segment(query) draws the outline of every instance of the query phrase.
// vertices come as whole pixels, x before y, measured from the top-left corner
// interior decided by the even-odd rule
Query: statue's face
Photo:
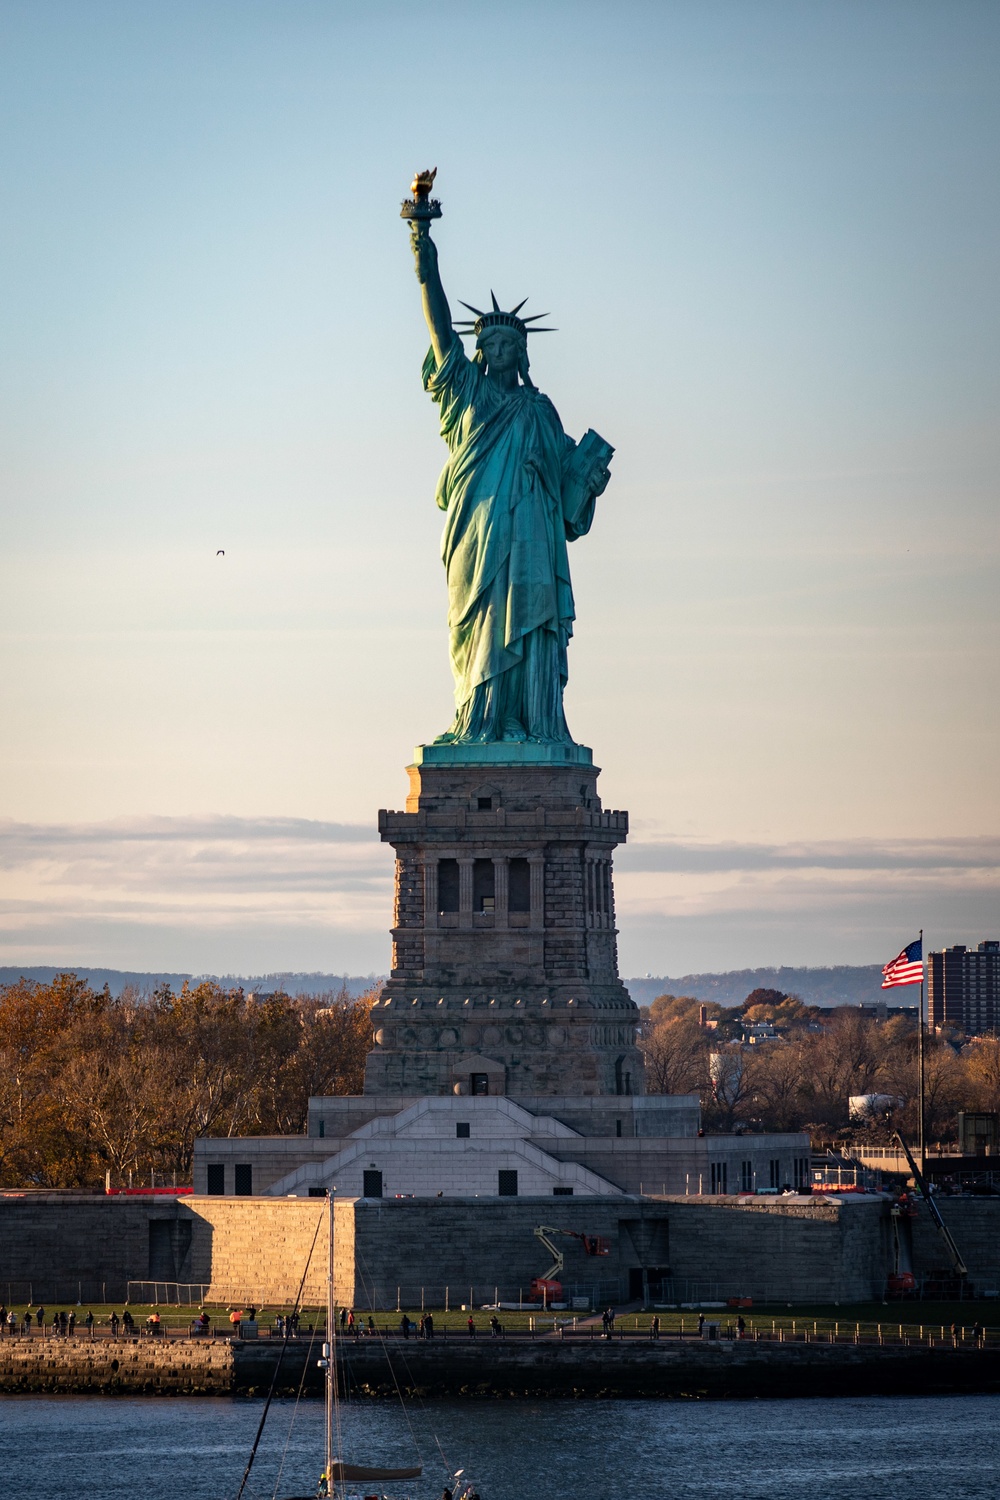
[[[488,330],[480,342],[488,364],[495,373],[516,369],[519,363],[521,340],[515,332],[501,327]]]

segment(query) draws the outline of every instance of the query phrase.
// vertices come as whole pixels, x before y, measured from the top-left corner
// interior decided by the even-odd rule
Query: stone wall
[[[891,1225],[885,1200],[794,1198],[548,1198],[397,1199],[337,1202],[335,1293],[340,1302],[395,1308],[398,1286],[403,1302],[442,1305],[446,1286],[450,1303],[491,1301],[496,1287],[503,1300],[516,1300],[550,1265],[549,1253],[532,1232],[540,1224],[607,1238],[609,1256],[586,1256],[577,1239],[558,1237],[565,1254],[564,1286],[602,1287],[607,1300],[628,1296],[630,1272],[669,1268],[679,1300],[747,1295],[757,1300],[853,1302],[880,1297],[891,1262]],[[23,1306],[30,1294],[47,1302],[86,1300],[124,1300],[127,1281],[156,1279],[208,1284],[211,1301],[293,1301],[316,1235],[303,1297],[310,1307],[325,1302],[328,1249],[323,1199],[192,1197],[174,1200],[35,1196],[0,1199],[0,1297]],[[977,1286],[990,1290],[1000,1283],[1000,1200],[950,1199],[941,1205]],[[920,1274],[946,1262],[941,1242],[923,1213],[914,1223],[915,1270]],[[150,1261],[167,1246],[183,1249],[172,1277]]]
[[[190,1263],[174,1235],[172,1265],[151,1266],[152,1223],[165,1223],[169,1231],[178,1221],[176,1200],[27,1192],[19,1196],[0,1196],[0,1294],[8,1303],[32,1300],[124,1301],[128,1280],[145,1280],[158,1272],[161,1280],[191,1280]]]
[[[52,1391],[82,1393],[204,1394],[213,1395],[229,1394],[234,1386],[234,1348],[228,1340],[192,1339],[105,1340],[30,1338],[0,1338],[0,1390],[6,1393]]]
[[[402,1301],[442,1304],[447,1286],[451,1301],[487,1302],[497,1287],[502,1301],[526,1295],[531,1279],[547,1271],[549,1258],[532,1230],[542,1223],[606,1237],[611,1253],[605,1257],[587,1257],[575,1241],[557,1237],[567,1262],[560,1278],[567,1289],[616,1280],[621,1292],[605,1292],[608,1301],[629,1296],[629,1274],[642,1267],[671,1270],[674,1292],[682,1301],[740,1296],[762,1299],[860,1301],[882,1296],[887,1272],[887,1216],[883,1202],[833,1204],[802,1199],[588,1199],[570,1200],[466,1200],[358,1201],[355,1220],[358,1304],[393,1306],[399,1286]]]
[[[187,1199],[180,1212],[191,1215],[195,1225],[192,1249],[193,1280],[211,1283],[207,1300],[224,1305],[234,1302],[294,1303],[305,1276],[302,1299],[305,1306],[314,1307],[326,1304],[329,1249],[326,1200],[318,1198],[284,1199],[222,1199],[213,1197]],[[355,1280],[354,1261],[353,1205],[347,1201],[335,1203],[335,1294],[338,1301],[352,1301]]]
[[[791,1196],[670,1200],[671,1262],[675,1288],[682,1294],[686,1282],[694,1300],[697,1293],[710,1297],[713,1284],[719,1296],[745,1295],[761,1300],[852,1302],[882,1297],[887,1272],[888,1240],[887,1208],[881,1200],[845,1200],[833,1203]]]
[[[355,1206],[356,1302],[359,1307],[395,1307],[398,1298],[405,1305],[443,1305],[447,1296],[450,1306],[493,1301],[496,1291],[504,1302],[530,1297],[530,1281],[548,1270],[553,1257],[533,1233],[535,1226],[547,1225],[607,1239],[608,1256],[587,1256],[578,1240],[559,1234],[554,1237],[566,1260],[560,1278],[567,1289],[627,1279],[628,1268],[640,1264],[632,1239],[621,1225],[645,1220],[658,1229],[657,1264],[667,1265],[667,1210],[661,1205],[616,1198],[547,1199],[359,1200]]]
[[[1000,1291],[1000,1198],[948,1198],[942,1195],[936,1199],[941,1214],[968,1268],[969,1278],[980,1290]],[[921,1203],[913,1227],[913,1250],[914,1270],[919,1277],[938,1269],[951,1267],[948,1251],[925,1205]]]
[[[403,1389],[426,1395],[518,1396],[739,1397],[743,1398],[946,1393],[953,1391],[995,1391],[1000,1388],[1000,1348],[971,1348],[737,1341],[663,1340],[658,1342],[546,1337],[528,1341],[456,1340],[409,1343],[405,1360],[395,1360],[395,1378],[376,1340],[350,1341],[343,1353],[350,1388],[392,1397],[398,1380]]]
[[[783,1397],[997,1390],[1000,1386],[1000,1350],[996,1347],[853,1344],[682,1340],[560,1338],[549,1335],[532,1339],[471,1341],[463,1337],[409,1342],[403,1351],[396,1339],[341,1340],[338,1350],[344,1390],[395,1397],[399,1394],[476,1396]],[[170,1395],[261,1394],[271,1386],[280,1349],[278,1340],[238,1342],[204,1339],[104,1341],[0,1338],[0,1391]],[[304,1339],[285,1348],[278,1384],[279,1394],[320,1393],[315,1345]]]

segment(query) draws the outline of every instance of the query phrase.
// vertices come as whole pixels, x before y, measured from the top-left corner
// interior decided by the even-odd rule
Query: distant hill
[[[649,1005],[660,994],[684,995],[729,1006],[740,1004],[754,988],[772,988],[798,996],[807,1003],[823,1006],[852,1005],[873,1002],[884,997],[880,990],[882,974],[880,965],[861,966],[756,968],[716,973],[689,974],[679,977],[657,977],[629,978],[624,981],[634,1001],[641,1006]]]
[[[128,985],[143,993],[151,993],[159,986],[165,983],[178,992],[185,981],[197,983],[205,979],[216,980],[225,987],[240,987],[246,991],[269,993],[280,989],[290,994],[322,994],[339,991],[344,986],[352,996],[361,995],[382,976],[354,976],[323,973],[276,973],[248,976],[133,971],[99,968],[84,965],[65,964],[57,966],[0,966],[0,984],[16,983],[21,977],[47,984],[58,974],[71,972],[88,981],[93,989],[100,990],[106,983],[113,995],[119,995]]]
[[[829,1006],[872,1002],[880,998],[881,968],[877,965],[822,968],[792,967],[746,969],[721,973],[702,973],[679,976],[629,978],[624,981],[635,1002],[644,1006],[663,993],[686,995],[727,1005],[740,1004],[755,987],[773,988],[800,996],[807,1003]],[[0,985],[16,982],[21,976],[47,984],[59,973],[73,972],[99,990],[106,983],[114,996],[130,985],[145,994],[167,982],[176,993],[186,981],[194,983],[212,978],[226,987],[240,987],[247,991],[267,993],[281,989],[288,993],[321,994],[339,991],[344,985],[352,996],[361,995],[383,975],[354,976],[315,972],[278,972],[259,975],[223,975],[129,971],[68,964],[57,966],[0,966]]]

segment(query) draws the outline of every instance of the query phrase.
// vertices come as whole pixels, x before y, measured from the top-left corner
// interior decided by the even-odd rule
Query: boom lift
[[[553,1263],[542,1276],[533,1278],[530,1287],[532,1294],[542,1297],[543,1305],[562,1300],[563,1287],[558,1278],[564,1267],[565,1256],[553,1237],[564,1236],[579,1241],[587,1256],[606,1256],[610,1254],[610,1246],[607,1238],[550,1226],[536,1226],[533,1232],[553,1257]]]

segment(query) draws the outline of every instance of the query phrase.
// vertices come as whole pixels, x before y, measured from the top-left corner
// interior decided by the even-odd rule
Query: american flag
[[[918,938],[905,947],[899,955],[883,967],[882,989],[923,982],[922,939]]]

